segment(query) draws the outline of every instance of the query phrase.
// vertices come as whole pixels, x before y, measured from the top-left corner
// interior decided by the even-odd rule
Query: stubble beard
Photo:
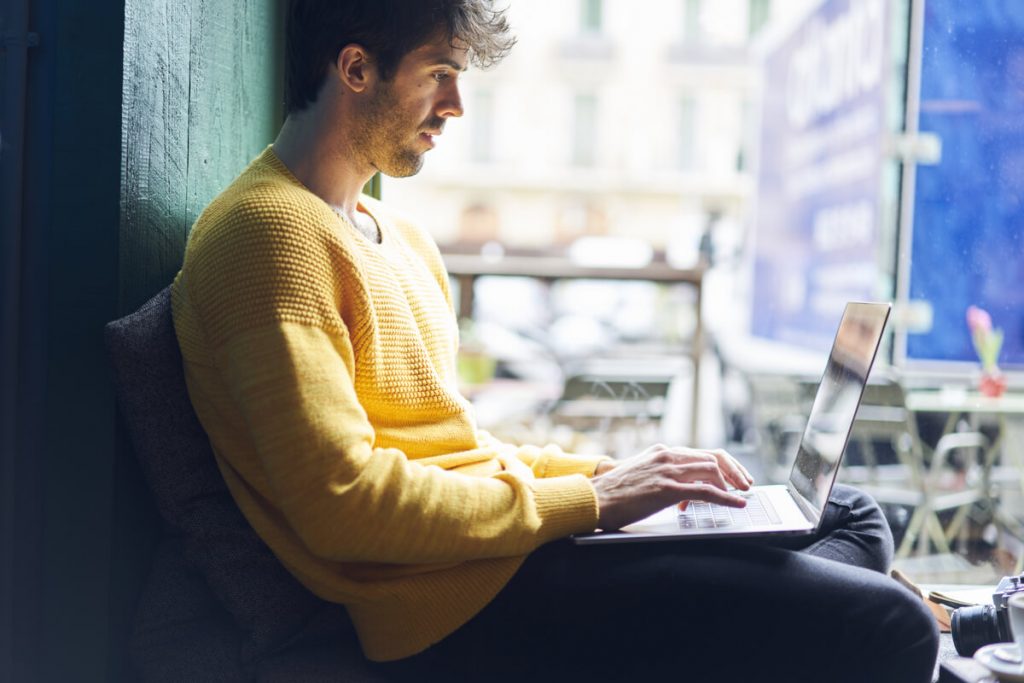
[[[414,127],[410,126],[408,117],[402,109],[389,84],[383,83],[379,93],[369,104],[359,125],[360,131],[358,138],[364,141],[363,147],[365,157],[374,168],[388,176],[397,178],[413,176],[420,171],[424,162],[423,153],[412,148],[412,143],[416,138],[416,134],[422,124],[418,121]]]

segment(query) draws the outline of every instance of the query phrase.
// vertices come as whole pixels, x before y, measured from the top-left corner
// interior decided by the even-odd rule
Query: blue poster
[[[827,0],[765,56],[763,109],[754,224],[755,235],[752,333],[756,336],[816,350],[827,351],[847,300],[874,300],[879,282],[878,248],[880,227],[885,103],[889,57],[889,2],[885,0]]]
[[[965,320],[966,309],[973,304],[989,311],[994,326],[1002,328],[1005,336],[1000,366],[1024,366],[1024,80],[1024,2],[928,0],[925,6],[919,128],[940,138],[942,150],[940,163],[917,169],[910,270],[910,299],[927,301],[933,311],[933,327],[928,333],[907,335],[908,360],[977,361]]]

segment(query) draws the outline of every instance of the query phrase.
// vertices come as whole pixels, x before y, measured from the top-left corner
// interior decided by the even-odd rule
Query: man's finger
[[[659,444],[654,448],[680,465],[697,465],[707,463],[716,464],[726,483],[742,490],[747,490],[755,482],[753,478],[743,465],[726,451],[722,449],[694,449],[682,447],[669,448]]]
[[[718,488],[708,483],[700,483],[698,484],[680,484],[680,496],[684,501],[695,500],[699,500],[711,503],[716,503],[731,507],[741,508],[746,506],[747,502],[745,498]]]
[[[665,448],[664,452],[671,455],[673,460],[681,464],[687,464],[699,462],[718,462],[717,456],[712,452],[707,450],[686,448],[687,447],[675,447],[671,448]]]
[[[717,487],[723,490],[728,490],[728,485],[717,463],[707,463],[701,462],[678,466],[670,470],[670,476],[679,483],[694,482],[703,482]]]
[[[727,473],[733,484],[739,488],[746,490],[753,484],[753,478],[743,465],[733,456],[723,449],[718,449],[710,451],[716,458]]]
[[[748,470],[733,456],[726,454],[731,462],[739,471],[749,484],[753,484],[754,480],[752,476]]]
[[[737,488],[745,489],[749,488],[749,483],[743,473],[734,464],[723,458],[719,463],[720,469],[728,482]]]
[[[731,475],[732,482],[736,487],[744,490],[749,489],[752,484],[752,478],[736,463],[734,462],[729,464],[729,471]]]
[[[750,473],[740,461],[730,454],[727,453],[723,452],[729,460],[739,471],[746,480],[752,485],[754,480]]]

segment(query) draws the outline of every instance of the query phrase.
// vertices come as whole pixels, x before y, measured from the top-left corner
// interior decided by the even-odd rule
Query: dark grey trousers
[[[917,598],[886,575],[893,551],[892,537],[884,517],[872,498],[848,486],[835,486],[819,534],[776,541],[665,542],[581,547],[562,540],[537,549],[494,601],[462,628],[421,654],[381,667],[395,678],[423,681],[688,681],[753,681],[883,683],[931,682],[939,638],[933,617]]]

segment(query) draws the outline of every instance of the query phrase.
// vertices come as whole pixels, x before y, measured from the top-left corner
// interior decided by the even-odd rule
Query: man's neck
[[[314,105],[301,113],[289,115],[273,144],[274,152],[298,180],[333,208],[343,212],[349,217],[355,216],[361,190],[373,175],[374,169],[350,152],[352,146],[337,125],[324,125],[320,107]]]

